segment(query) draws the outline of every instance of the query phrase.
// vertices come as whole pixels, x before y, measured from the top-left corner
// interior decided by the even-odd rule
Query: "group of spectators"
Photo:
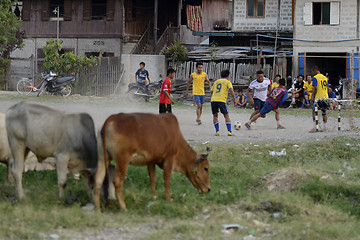
[[[310,103],[313,91],[313,78],[311,75],[307,75],[305,82],[304,79],[304,75],[299,75],[295,84],[294,83],[294,87],[291,92],[292,94],[292,100],[290,105],[289,108],[291,108],[296,104],[295,100],[300,100],[302,103],[301,108],[303,108],[310,105]],[[328,97],[331,98],[336,98],[336,95],[334,91],[333,92],[333,87],[329,85],[328,88]]]

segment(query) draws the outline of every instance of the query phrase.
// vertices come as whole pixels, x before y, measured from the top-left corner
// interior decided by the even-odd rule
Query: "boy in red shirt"
[[[170,97],[171,87],[171,82],[170,80],[174,79],[176,71],[173,69],[171,68],[167,70],[167,78],[165,78],[162,84],[161,91],[160,90],[159,109],[159,113],[172,113],[171,106],[171,104],[174,104],[174,102],[171,96]]]

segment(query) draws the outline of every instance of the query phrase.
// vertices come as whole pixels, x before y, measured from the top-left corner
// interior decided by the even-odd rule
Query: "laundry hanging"
[[[201,6],[194,6],[188,5],[186,6],[187,20],[187,26],[193,31],[203,31],[202,20],[202,10]]]

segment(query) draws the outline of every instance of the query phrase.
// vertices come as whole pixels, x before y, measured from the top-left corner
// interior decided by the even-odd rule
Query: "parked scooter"
[[[340,75],[339,78],[339,85],[335,86],[334,87],[333,91],[334,91],[336,95],[336,99],[339,100],[343,99],[343,81]]]
[[[71,94],[73,87],[73,83],[75,80],[75,76],[58,78],[57,74],[51,71],[44,77],[45,81],[42,84],[37,95],[38,96],[39,96],[46,91],[47,92],[54,94],[59,94],[63,96],[68,96]]]
[[[149,99],[157,97],[160,93],[161,88],[163,80],[161,80],[157,82],[152,82],[150,83],[146,86],[142,84],[132,83],[128,84],[128,89],[126,94],[129,99],[129,100],[133,100],[138,101],[144,98],[147,103]]]

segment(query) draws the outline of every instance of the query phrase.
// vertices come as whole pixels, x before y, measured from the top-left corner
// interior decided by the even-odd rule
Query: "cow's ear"
[[[207,160],[207,158],[208,154],[200,154],[202,155],[197,155],[196,159],[195,160],[195,164],[197,164],[201,163],[206,160]]]

